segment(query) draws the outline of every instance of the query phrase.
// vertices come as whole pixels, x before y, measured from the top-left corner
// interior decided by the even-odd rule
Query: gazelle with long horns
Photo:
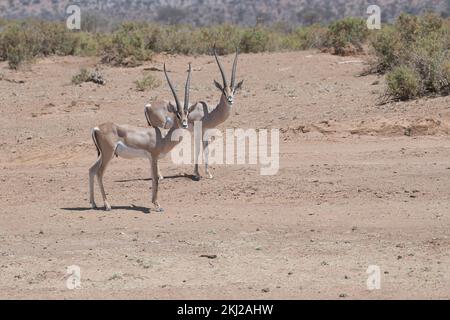
[[[215,128],[227,120],[231,113],[234,102],[234,97],[238,91],[242,88],[243,80],[236,84],[236,74],[238,57],[239,53],[237,47],[233,65],[230,85],[228,83],[227,78],[214,46],[213,50],[214,56],[220,71],[222,79],[222,84],[215,80],[214,81],[215,86],[221,91],[221,95],[219,103],[213,110],[209,111],[208,106],[203,100],[190,107],[190,110],[188,118],[189,122],[189,131],[193,130],[195,122],[201,122],[202,126],[202,144],[205,160],[205,173],[209,179],[213,177],[209,170],[208,161],[208,141],[203,141],[203,137],[206,130]],[[152,127],[156,127],[168,129],[173,124],[173,112],[169,104],[160,104],[146,105],[145,110],[145,114],[148,124]],[[200,179],[198,160],[200,149],[196,140],[194,176],[195,181]],[[158,175],[162,178],[161,174]]]
[[[107,200],[103,184],[103,176],[110,161],[114,156],[130,159],[135,158],[145,158],[150,161],[152,174],[152,202],[158,212],[164,211],[159,205],[157,200],[159,179],[158,174],[158,159],[171,151],[181,140],[175,141],[171,141],[176,130],[181,128],[188,129],[189,99],[190,80],[192,71],[190,63],[187,79],[185,86],[185,94],[184,107],[180,102],[168,75],[164,64],[164,71],[166,78],[175,100],[176,108],[174,111],[176,117],[173,125],[165,136],[163,137],[158,127],[148,128],[143,128],[126,125],[120,125],[113,123],[105,123],[93,129],[92,134],[93,141],[97,148],[99,157],[93,166],[89,169],[89,182],[90,202],[92,207],[96,208],[94,196],[94,177],[97,176],[106,211],[112,210]]]

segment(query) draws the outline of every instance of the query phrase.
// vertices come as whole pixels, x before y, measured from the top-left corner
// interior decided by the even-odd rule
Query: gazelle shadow
[[[150,213],[151,210],[149,208],[138,206],[130,205],[132,206],[113,206],[111,207],[112,211],[117,210],[138,211],[146,214]],[[103,207],[96,208],[94,209],[90,207],[74,207],[72,208],[61,208],[62,210],[69,211],[83,212],[84,211],[104,211]]]
[[[163,180],[170,179],[175,179],[184,178],[189,179],[193,181],[196,181],[196,177],[194,175],[184,174],[180,174],[178,175],[166,176],[165,175]],[[152,181],[152,178],[134,178],[136,179],[118,180],[113,181],[117,183],[122,183],[140,181]]]

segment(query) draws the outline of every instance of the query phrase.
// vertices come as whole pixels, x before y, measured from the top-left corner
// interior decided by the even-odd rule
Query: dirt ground
[[[146,213],[150,204],[149,161],[114,159],[105,176],[105,187],[113,208],[111,212],[90,209],[88,201],[88,169],[97,157],[90,135],[92,127],[108,121],[146,126],[142,107],[152,99],[171,97],[161,72],[144,70],[167,63],[174,83],[184,83],[187,62],[192,61],[194,67],[191,100],[204,99],[215,106],[220,94],[212,84],[213,77],[221,79],[212,57],[159,56],[142,67],[129,69],[99,66],[108,82],[105,87],[87,83],[78,86],[69,83],[80,67],[95,67],[95,59],[69,57],[44,59],[17,72],[10,71],[4,62],[0,67],[0,298],[49,298],[53,299],[112,298],[164,299],[168,298],[287,299],[341,299],[450,298],[450,125],[450,97],[379,105],[379,96],[384,90],[384,79],[375,75],[359,77],[367,57],[340,57],[310,52],[240,55],[238,78],[245,79],[244,88],[236,98],[235,112],[221,128],[280,128],[280,170],[276,176],[261,176],[256,165],[213,166],[214,179],[195,182],[180,175],[193,172],[192,166],[175,166],[169,158],[161,161],[162,172],[170,177],[161,182],[159,199],[166,213]],[[137,92],[133,82],[141,77],[148,71],[161,80],[161,86],[148,92]],[[66,288],[67,267],[72,265],[81,267],[81,289],[71,290]],[[381,289],[367,290],[367,268],[371,265],[380,266]],[[229,75],[233,56],[222,57]],[[97,204],[101,204],[100,192],[96,189]],[[217,255],[214,260],[201,255]]]

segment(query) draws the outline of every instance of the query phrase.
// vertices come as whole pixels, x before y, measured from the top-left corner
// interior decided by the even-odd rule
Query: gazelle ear
[[[215,80],[214,81],[214,85],[221,91],[225,90],[224,89],[220,83]]]
[[[176,113],[177,111],[176,107],[171,103],[169,101],[168,107],[168,111],[171,112]]]
[[[190,104],[192,105],[188,108],[187,112],[190,113],[197,107],[199,103],[197,102],[193,103],[195,104]]]
[[[244,80],[241,81],[235,86],[234,91],[235,93],[241,89],[243,84]]]

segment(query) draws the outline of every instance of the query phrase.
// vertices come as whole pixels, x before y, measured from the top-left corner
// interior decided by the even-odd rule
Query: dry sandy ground
[[[89,134],[92,127],[104,121],[145,125],[142,106],[154,97],[169,98],[170,94],[161,72],[153,72],[163,85],[147,93],[136,92],[133,82],[149,68],[167,62],[173,80],[179,84],[184,81],[187,62],[193,61],[192,100],[203,98],[212,104],[218,103],[219,94],[212,84],[213,77],[220,78],[212,57],[202,56],[197,58],[162,56],[142,67],[131,69],[100,67],[109,84],[103,87],[90,83],[75,86],[70,84],[71,77],[83,66],[94,67],[95,60],[80,58],[54,58],[41,60],[27,69],[17,72],[9,71],[4,63],[0,67],[0,172],[0,298],[157,298],[277,298],[386,299],[401,298],[450,298],[450,189],[449,98],[424,99],[417,102],[376,104],[385,82],[376,76],[359,77],[365,57],[343,58],[312,52],[241,55],[238,78],[245,78],[244,89],[236,99],[236,111],[222,128],[281,128],[280,169],[276,176],[260,176],[258,166],[214,166],[214,180],[193,181],[179,175],[192,172],[192,166],[175,166],[167,159],[162,161],[162,171],[170,177],[161,183],[160,201],[167,211],[163,214],[145,213],[150,204],[150,169],[147,161],[115,159],[106,174],[105,185],[114,211],[90,210],[88,200],[88,169],[97,156]],[[368,265],[378,265],[381,270],[381,290],[368,291],[366,285]],[[81,289],[66,289],[66,267],[77,264],[81,269]],[[229,71],[232,56],[223,59]],[[200,255],[218,255],[214,260]],[[97,189],[97,203],[102,203]]]

